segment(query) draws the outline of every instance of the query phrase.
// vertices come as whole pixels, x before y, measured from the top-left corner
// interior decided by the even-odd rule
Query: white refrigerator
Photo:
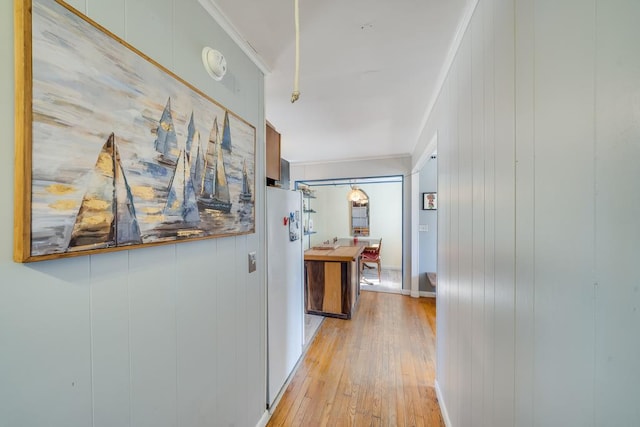
[[[298,191],[290,191],[268,186],[266,196],[267,218],[267,267],[268,335],[268,389],[267,404],[271,407],[281,391],[282,387],[293,370],[302,353],[304,339],[303,270],[303,261],[304,253],[302,241],[302,194]]]

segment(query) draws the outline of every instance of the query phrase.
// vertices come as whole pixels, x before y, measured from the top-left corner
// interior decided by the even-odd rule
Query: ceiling
[[[300,1],[300,99],[294,103],[290,102],[293,85],[295,49],[293,0],[214,0],[217,7],[255,51],[270,70],[265,79],[266,117],[282,135],[282,157],[293,163],[314,162],[410,155],[415,148],[427,110],[438,90],[440,75],[470,0],[345,0]]]

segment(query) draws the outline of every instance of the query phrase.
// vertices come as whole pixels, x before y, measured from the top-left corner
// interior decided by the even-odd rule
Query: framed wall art
[[[14,258],[19,263],[192,240],[255,233],[254,187],[255,183],[255,128],[196,88],[61,1],[53,0],[15,1],[16,80],[16,134]]]
[[[423,197],[423,201],[422,210],[437,210],[437,193],[435,192],[424,192],[426,193],[422,193]]]

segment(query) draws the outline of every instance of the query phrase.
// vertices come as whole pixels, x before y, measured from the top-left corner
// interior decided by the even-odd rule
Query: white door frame
[[[437,149],[438,132],[436,131],[420,157],[411,171],[411,231],[411,282],[410,295],[415,298],[420,297],[419,286],[419,264],[420,256],[418,231],[419,227],[419,219],[421,207],[420,186],[420,172],[430,157]]]

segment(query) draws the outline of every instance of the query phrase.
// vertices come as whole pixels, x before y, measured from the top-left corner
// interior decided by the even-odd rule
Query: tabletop
[[[341,238],[337,240],[336,244],[340,246],[362,246],[366,248],[374,248],[379,245],[380,239],[364,238]]]

